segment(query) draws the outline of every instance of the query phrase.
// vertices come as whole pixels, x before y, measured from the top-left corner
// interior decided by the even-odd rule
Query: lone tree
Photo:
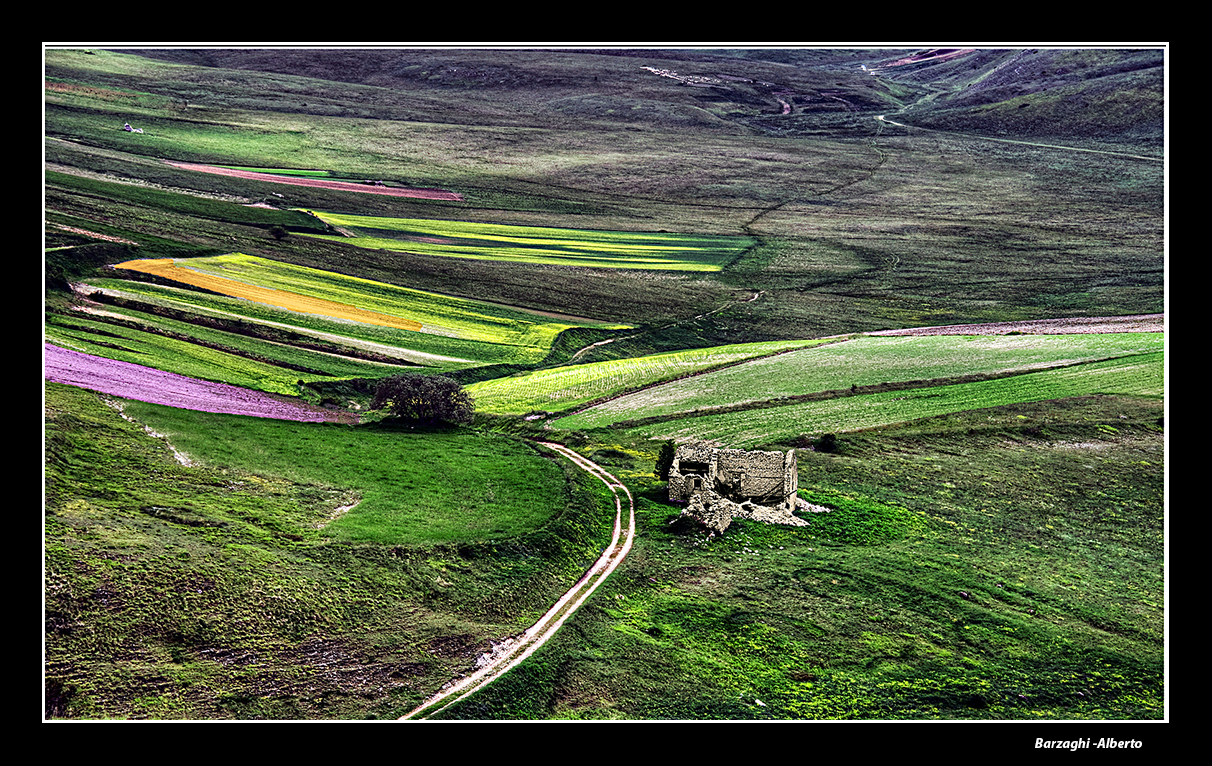
[[[394,415],[403,420],[428,425],[434,425],[441,422],[458,423],[471,423],[474,412],[474,400],[454,379],[436,375],[405,374],[382,379],[378,384],[371,407],[375,409],[388,408]]]

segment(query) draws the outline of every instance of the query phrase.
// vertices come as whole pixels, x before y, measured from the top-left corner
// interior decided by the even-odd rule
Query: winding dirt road
[[[418,720],[430,717],[488,685],[527,658],[553,636],[566,619],[572,615],[622,561],[630,550],[635,534],[634,501],[628,489],[616,478],[597,465],[563,445],[543,442],[545,446],[562,454],[585,470],[601,479],[613,492],[616,504],[616,514],[612,539],[598,560],[574,586],[538,621],[520,636],[496,645],[493,652],[482,657],[477,670],[472,674],[448,686],[399,720]],[[621,490],[628,497],[629,517],[626,530],[622,526]]]

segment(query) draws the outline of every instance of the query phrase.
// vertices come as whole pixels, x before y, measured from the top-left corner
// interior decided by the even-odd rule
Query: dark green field
[[[826,345],[829,370],[789,355],[693,378],[611,383],[612,406],[547,424],[549,413],[479,416],[470,426],[410,428],[367,408],[378,379],[405,369],[451,375],[465,385],[575,364],[625,360],[732,344],[803,340],[936,325],[1165,314],[1164,49],[913,50],[45,49],[44,324],[47,342],[216,381],[238,369],[241,384],[364,416],[359,425],[297,423],[172,409],[47,382],[44,397],[45,719],[395,719],[544,614],[609,541],[615,503],[602,483],[536,441],[560,441],[619,476],[637,499],[638,536],[626,561],[547,645],[494,684],[441,714],[448,719],[1167,720],[1164,335],[1118,336],[1114,350],[1083,336],[1048,335],[1048,350],[1006,363],[986,350],[1016,339],[970,340]],[[483,353],[453,333],[406,334],[247,302],[111,265],[139,259],[186,259],[236,253],[433,294],[431,312],[482,301],[475,323],[530,316],[570,328],[532,354]],[[652,471],[663,438],[675,433],[798,452],[800,496],[831,509],[794,528],[740,521],[713,539],[679,515]],[[307,181],[381,182],[360,192],[193,172],[170,161],[255,169]],[[392,196],[381,190],[446,189],[464,201]],[[609,245],[670,248],[657,261]],[[837,451],[814,450],[825,430],[837,434]],[[550,245],[569,249],[557,258],[530,257]]]

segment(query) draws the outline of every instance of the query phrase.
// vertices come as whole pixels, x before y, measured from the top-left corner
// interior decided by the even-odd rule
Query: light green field
[[[604,397],[719,366],[802,347],[827,342],[804,340],[730,345],[541,370],[516,376],[481,382],[468,387],[479,411],[497,414],[520,414],[535,410],[561,411]]]
[[[617,232],[508,225],[471,222],[375,217],[317,212],[317,216],[324,222],[358,234],[354,239],[336,236],[308,235],[368,248],[449,257],[602,268],[691,271],[717,271],[754,243],[749,238],[657,233]]]
[[[1164,354],[1160,352],[1036,372],[995,380],[898,391],[680,419],[629,429],[631,434],[652,439],[714,439],[742,448],[793,438],[801,434],[841,433],[965,411],[1029,402],[1102,394],[1160,397],[1164,394]],[[573,427],[573,417],[556,422],[557,427]]]
[[[287,421],[196,412],[140,402],[129,403],[131,414],[164,434],[185,453],[210,467],[263,472],[315,485],[342,487],[361,502],[325,525],[324,535],[347,541],[411,544],[472,540],[514,536],[538,528],[564,510],[565,482],[560,466],[523,441],[502,436],[464,431],[415,433],[369,428],[309,428]]]
[[[761,359],[685,380],[676,381],[609,401],[556,423],[563,428],[594,428],[625,420],[673,415],[702,408],[761,402],[779,398],[881,383],[933,379],[975,374],[992,374],[1069,364],[1162,350],[1165,339],[1163,333],[1117,333],[1111,334],[887,337],[869,336]]]

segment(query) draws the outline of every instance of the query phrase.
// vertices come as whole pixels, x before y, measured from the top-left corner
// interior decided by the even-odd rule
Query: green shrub
[[[433,425],[443,422],[467,424],[474,418],[474,400],[457,382],[444,376],[434,375],[406,374],[381,379],[370,407],[377,409],[387,408],[397,417],[407,421]]]
[[[662,445],[659,452],[654,472],[655,476],[662,481],[668,481],[676,450],[673,440],[667,440]]]

